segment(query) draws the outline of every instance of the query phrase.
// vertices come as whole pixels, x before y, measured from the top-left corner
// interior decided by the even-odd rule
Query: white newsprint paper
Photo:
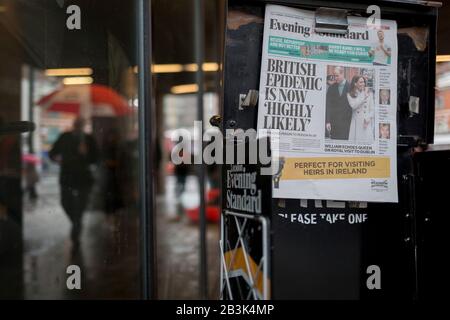
[[[316,33],[314,29],[314,12],[275,5],[266,5],[258,113],[258,130],[262,132],[274,130],[279,138],[277,148],[280,158],[280,168],[273,178],[273,196],[279,198],[323,199],[351,201],[398,202],[397,179],[397,131],[396,124],[397,100],[397,28],[395,20],[380,20],[378,25],[368,23],[367,18],[348,16],[349,28],[346,34]]]

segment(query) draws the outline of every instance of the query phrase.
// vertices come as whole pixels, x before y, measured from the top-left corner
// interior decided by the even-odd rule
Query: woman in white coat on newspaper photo
[[[353,77],[350,87],[350,90],[347,95],[349,104],[352,109],[352,117],[350,125],[349,138],[350,141],[367,142],[372,142],[374,139],[374,101],[372,93],[366,85],[366,80],[361,74]]]

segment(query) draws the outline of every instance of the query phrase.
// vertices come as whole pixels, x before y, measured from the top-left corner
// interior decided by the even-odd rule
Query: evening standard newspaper
[[[397,183],[396,127],[397,65],[397,27],[395,21],[381,20],[378,26],[368,25],[366,18],[348,16],[349,28],[346,34],[318,33],[314,32],[314,12],[275,5],[266,5],[258,111],[258,132],[274,131],[279,139],[276,146],[280,159],[279,171],[273,176],[273,196],[279,198],[323,199],[353,201],[398,202]]]

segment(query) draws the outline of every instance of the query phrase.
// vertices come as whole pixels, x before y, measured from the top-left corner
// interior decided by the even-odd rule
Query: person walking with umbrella
[[[62,206],[72,222],[72,230],[71,234],[75,249],[78,247],[81,230],[82,215],[87,205],[89,194],[93,184],[93,179],[90,169],[91,165],[98,162],[99,152],[93,137],[83,132],[84,124],[84,119],[103,118],[112,118],[126,116],[132,114],[133,110],[121,95],[109,87],[101,84],[93,84],[89,85],[66,85],[41,98],[37,104],[42,107],[45,112],[58,112],[72,114],[77,116],[73,131],[65,133],[57,140],[49,154],[50,158],[61,163],[60,180]]]
[[[73,130],[64,133],[57,139],[49,153],[50,159],[60,164],[60,174],[59,178],[61,201],[62,207],[72,223],[71,238],[74,250],[79,248],[79,240],[82,229],[82,217],[88,203],[90,193],[94,180],[90,169],[91,165],[96,163],[98,159],[98,149],[93,137],[84,132],[85,121],[80,117],[74,121]]]

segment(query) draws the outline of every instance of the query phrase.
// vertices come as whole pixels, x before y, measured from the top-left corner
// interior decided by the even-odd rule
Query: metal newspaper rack
[[[398,25],[398,58],[397,137],[399,203],[336,202],[336,201],[272,198],[272,177],[262,176],[258,165],[243,164],[243,170],[252,180],[256,192],[261,198],[261,206],[243,210],[229,205],[226,194],[233,189],[228,183],[227,177],[233,169],[231,165],[224,165],[222,172],[223,187],[221,237],[221,299],[382,299],[395,298],[414,299],[422,295],[419,241],[418,230],[422,221],[417,206],[417,176],[413,153],[415,147],[433,143],[436,25],[439,3],[427,1],[340,1],[284,0],[276,1],[228,0],[225,14],[226,28],[223,63],[223,81],[224,85],[221,127],[224,133],[227,129],[256,129],[257,110],[265,5],[269,3],[316,11],[316,27],[333,32],[345,31],[346,15],[370,16],[366,12],[368,5],[378,5],[381,9],[381,18],[396,20]],[[292,211],[350,215],[360,223],[353,224],[307,225],[295,223]],[[382,271],[382,289],[370,291],[366,285],[368,265],[378,265]],[[241,140],[238,145],[247,143]]]

